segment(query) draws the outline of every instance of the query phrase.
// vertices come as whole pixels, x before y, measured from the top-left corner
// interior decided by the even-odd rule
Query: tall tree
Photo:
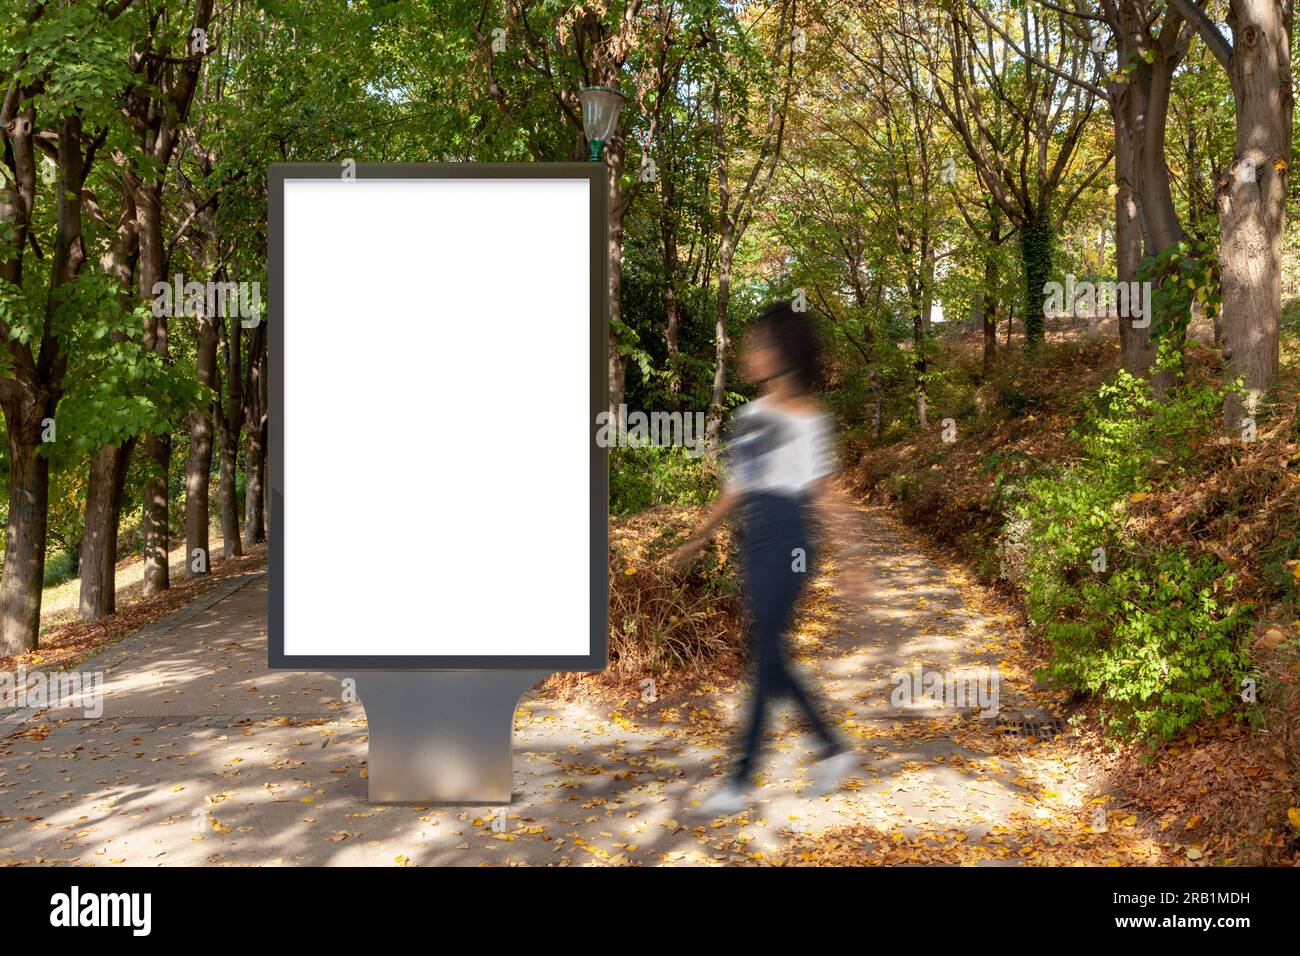
[[[122,172],[135,208],[139,250],[137,278],[140,297],[151,302],[159,293],[159,286],[167,284],[164,191],[168,171],[192,103],[204,56],[208,50],[207,39],[213,5],[212,0],[193,0],[160,9],[149,19],[149,29],[131,54],[131,68],[137,80],[128,88],[124,109],[135,137],[131,160]],[[144,557],[144,594],[154,594],[169,587],[169,482],[171,439],[166,430],[147,434],[142,442],[149,469],[143,504]],[[153,309],[145,318],[144,345],[168,362],[168,315],[156,315]]]
[[[0,398],[9,440],[9,500],[3,573],[0,577],[0,653],[14,653],[37,646],[46,548],[50,458],[44,445],[57,440],[56,411],[65,393],[67,373],[80,317],[101,307],[102,284],[96,274],[82,275],[88,257],[83,216],[86,180],[108,136],[108,96],[119,76],[113,40],[99,11],[87,6],[61,7],[35,3],[7,11],[0,57],[7,64],[0,76],[0,134],[5,148],[0,173],[0,336],[5,342],[0,378]],[[26,257],[29,246],[37,259]]]
[[[1031,347],[1044,337],[1044,287],[1051,278],[1054,233],[1067,218],[1075,201],[1112,159],[1109,154],[1089,165],[1079,146],[1100,99],[1095,81],[1084,87],[1071,80],[1095,69],[1087,45],[1079,41],[1069,25],[1070,13],[1006,0],[963,1],[949,5],[945,30],[918,31],[914,38],[928,57],[938,103],[958,136],[981,182],[1017,230],[1025,283],[1024,314],[1026,342]],[[996,103],[1008,120],[1002,132],[991,128],[986,121]],[[1018,55],[1002,37],[1013,28],[1025,55]],[[947,34],[946,44],[937,41],[942,31]]]
[[[1108,104],[1114,124],[1115,236],[1117,281],[1124,284],[1136,283],[1142,258],[1159,256],[1186,237],[1174,204],[1170,174],[1166,158],[1166,133],[1174,73],[1185,57],[1193,32],[1181,15],[1158,0],[1102,0],[1095,4],[1076,2],[1072,11],[1044,0],[1038,4],[1062,15],[1062,26],[1073,27],[1077,39],[1088,44],[1099,72],[1115,58],[1103,82],[1080,74],[1060,73],[1061,79],[1093,93]],[[1152,334],[1152,317],[1131,314],[1118,317],[1122,364],[1132,375],[1152,375],[1158,391],[1168,385],[1169,375],[1156,369],[1156,349]],[[1056,69],[1020,45],[987,14],[979,12],[980,18],[1018,54],[1044,70]],[[1115,45],[1113,54],[1108,50],[1107,34]]]
[[[646,143],[653,142],[671,91],[681,73],[684,60],[699,46],[699,38],[682,27],[696,3],[662,3],[647,11],[640,0],[628,0],[603,6],[578,5],[558,11],[548,5],[527,0],[507,0],[502,11],[490,0],[485,0],[474,28],[488,92],[504,116],[512,123],[528,128],[523,116],[537,111],[537,101],[555,106],[567,129],[567,158],[578,161],[587,157],[579,92],[582,87],[599,86],[618,88],[631,96],[619,130],[604,146],[603,159],[608,175],[609,254],[608,259],[610,327],[608,354],[611,414],[616,412],[624,397],[628,333],[620,317],[624,219],[646,180],[639,165],[626,176],[629,129],[640,130]],[[535,160],[556,158],[556,141],[526,132],[526,143]]]
[[[794,83],[796,50],[804,54],[808,49],[805,29],[796,26],[795,0],[781,0],[775,22],[767,32],[769,52],[764,56],[749,26],[730,17],[715,18],[707,29],[717,32],[711,48],[711,81],[713,147],[716,169],[718,243],[717,248],[717,291],[715,299],[715,338],[714,379],[706,429],[710,441],[719,437],[727,392],[727,364],[730,352],[729,311],[733,267],[737,249],[772,182],[780,158]],[[762,95],[752,96],[755,85]]]
[[[1243,381],[1242,389],[1230,391],[1223,412],[1228,429],[1236,429],[1244,417],[1254,414],[1264,393],[1276,380],[1279,364],[1282,252],[1292,140],[1293,82],[1290,51],[1293,14],[1292,0],[1229,0],[1227,24],[1233,38],[1229,41],[1202,6],[1190,0],[1168,0],[1191,24],[1227,73],[1233,92],[1236,111],[1236,139],[1234,159],[1217,183],[1216,202],[1219,218],[1224,354],[1231,375]]]

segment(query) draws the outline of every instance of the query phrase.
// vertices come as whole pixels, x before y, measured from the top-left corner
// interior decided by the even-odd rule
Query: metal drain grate
[[[1042,739],[1050,739],[1058,735],[1063,735],[1071,732],[1069,727],[1060,717],[1048,716],[1016,717],[998,717],[995,727],[996,732],[1006,735]]]

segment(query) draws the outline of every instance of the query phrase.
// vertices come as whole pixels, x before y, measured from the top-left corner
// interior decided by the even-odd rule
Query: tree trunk
[[[210,573],[209,528],[209,488],[213,449],[213,426],[208,410],[190,413],[191,448],[186,467],[186,567],[189,578]]]
[[[245,462],[245,545],[250,546],[261,543],[265,540],[263,472],[263,444],[261,428],[249,427],[247,436]]]
[[[168,525],[169,501],[170,435],[147,435],[143,442],[147,474],[142,505],[142,519],[144,567],[143,594],[150,596],[170,587],[168,558],[169,548]],[[148,184],[142,184],[135,189],[139,250],[139,293],[144,298],[152,297],[154,284],[163,280],[163,250],[160,189]],[[168,360],[167,320],[165,316],[147,316],[143,345]]]
[[[266,466],[265,455],[268,432],[266,415],[267,401],[266,382],[267,368],[267,340],[265,326],[260,326],[250,353],[250,378],[247,393],[251,401],[246,416],[248,424],[245,457],[246,508],[245,523],[245,544],[250,546],[264,542],[266,538],[265,511],[265,484]]]
[[[1158,255],[1174,244],[1187,238],[1174,203],[1170,173],[1166,160],[1166,135],[1173,75],[1182,54],[1176,49],[1166,60],[1158,50],[1156,64],[1148,69],[1149,81],[1143,104],[1141,95],[1134,100],[1140,113],[1135,131],[1142,139],[1138,155],[1141,190],[1141,207],[1146,221],[1150,242],[1149,255]]]
[[[129,462],[137,441],[134,435],[119,444],[104,446],[90,461],[84,531],[81,546],[79,619],[92,622],[115,612],[115,575],[121,511]],[[138,221],[131,189],[123,189],[115,242],[101,254],[100,263],[103,271],[116,277],[119,284],[118,301],[124,314],[131,310],[138,252]],[[113,340],[118,343],[125,341],[125,333],[113,332]]]
[[[12,654],[36,648],[38,642],[48,522],[49,458],[38,453],[54,420],[68,361],[67,347],[53,330],[53,321],[63,287],[74,282],[87,255],[82,233],[82,198],[86,169],[80,114],[72,114],[59,120],[55,231],[49,262],[48,290],[45,297],[45,324],[37,356],[26,342],[8,341],[3,407],[9,438],[9,503],[3,571],[0,575],[0,654]],[[34,118],[31,114],[20,119],[4,118],[4,138],[9,180],[34,187],[30,134]],[[16,222],[30,222],[31,195],[15,197],[25,205],[20,211],[9,206],[10,194],[0,196],[0,225],[5,226],[13,258],[4,260],[4,275],[17,286],[22,284],[20,255],[26,227],[15,229]],[[0,114],[7,114],[19,88],[14,86]],[[6,320],[0,324],[9,333]],[[10,244],[18,236],[17,248]]]
[[[213,422],[211,405],[207,405],[201,410],[190,413],[190,451],[186,467],[186,535],[185,566],[189,577],[210,573],[209,522],[209,491],[213,449]],[[198,316],[197,378],[207,389],[217,386],[216,374],[217,332],[215,316]]]
[[[1281,285],[1281,265],[1288,169],[1291,157],[1292,93],[1290,54],[1291,6],[1272,0],[1232,0],[1228,22],[1234,37],[1229,73],[1236,106],[1236,144],[1234,160],[1219,183],[1216,198],[1219,215],[1224,354],[1228,364],[1228,380],[1242,379],[1242,391],[1229,393],[1224,410],[1225,423],[1230,431],[1238,430],[1242,417],[1253,415],[1265,391],[1275,382],[1278,370]]]
[[[922,229],[922,289],[921,320],[924,333],[928,338],[931,330],[931,316],[934,298],[935,252],[928,226]],[[928,205],[929,199],[924,197],[923,201]]]
[[[925,354],[925,328],[920,303],[914,300],[913,311],[914,355],[913,368],[914,374],[915,402],[919,428],[925,428],[928,424],[926,385],[927,364]]]
[[[4,410],[9,436],[10,466],[10,492],[3,571],[0,581],[0,654],[12,655],[35,649],[38,641],[46,545],[49,463],[45,456],[36,454],[42,445],[42,419],[53,416],[54,400],[47,398],[37,403]]]
[[[871,420],[873,441],[879,441],[882,430],[883,389],[878,365],[874,353],[876,339],[870,318],[864,319],[864,330],[867,344],[871,348],[864,350],[870,364],[869,389],[872,396],[872,407]],[[874,286],[873,299],[870,316],[880,316],[884,281],[877,281]],[[855,275],[854,288],[860,288]],[[858,302],[866,302],[861,297]]]
[[[239,316],[231,316],[229,320],[228,332],[225,318],[218,317],[225,381],[224,396],[219,397],[217,415],[219,435],[221,520],[224,558],[242,557],[239,521],[240,506],[237,493],[237,471],[239,444],[244,420],[244,385],[242,367],[242,328]]]
[[[138,144],[147,158],[138,172],[129,171],[124,175],[135,206],[138,246],[138,294],[144,301],[153,298],[155,284],[165,279],[168,252],[163,229],[163,196],[167,171],[175,151],[180,127],[187,121],[199,75],[207,57],[191,56],[175,59],[163,56],[146,58],[143,73],[145,82],[131,85],[123,108],[140,138]],[[143,504],[144,558],[144,595],[152,595],[170,587],[168,562],[170,435],[150,435],[144,441],[148,472]],[[169,362],[167,317],[146,315],[143,346],[156,352],[164,362]],[[192,29],[206,33],[212,13],[213,0],[194,0]]]
[[[721,425],[726,392],[726,363],[730,346],[727,318],[729,303],[732,254],[729,234],[720,242],[719,255],[718,291],[715,307],[715,372],[706,434],[710,443],[716,441],[721,432]]]
[[[983,336],[983,346],[982,369],[986,376],[996,364],[997,348],[996,336],[998,307],[997,295],[998,273],[998,263],[995,255],[988,255],[985,260],[985,273],[981,290],[979,294],[980,314]]]
[[[81,564],[79,620],[92,622],[115,612],[115,570],[121,511],[127,470],[136,439],[131,439],[122,446],[107,446],[91,459],[86,508],[86,526],[81,547]]]
[[[666,320],[665,341],[667,355],[668,393],[676,397],[681,391],[681,378],[678,358],[682,307],[677,288],[678,256],[675,225],[672,220],[671,206],[675,192],[667,176],[663,185],[663,209],[661,213],[661,233],[663,260]]]
[[[1115,123],[1115,176],[1118,189],[1115,200],[1116,259],[1117,279],[1120,284],[1136,282],[1143,249],[1142,195],[1139,189],[1138,143],[1141,103],[1135,80],[1120,94],[1121,98],[1113,112]],[[1120,316],[1117,320],[1120,342],[1122,367],[1134,376],[1147,377],[1155,361],[1155,351],[1150,332],[1150,320],[1143,326],[1134,327],[1132,316]]]
[[[219,453],[219,480],[223,554],[224,558],[239,557],[243,554],[239,523],[240,508],[237,493],[238,431],[232,432],[223,426],[220,430]]]
[[[168,511],[169,493],[169,473],[171,450],[171,439],[169,435],[148,435],[144,441],[147,474],[142,505],[143,554],[144,558],[143,592],[146,597],[170,588]]]

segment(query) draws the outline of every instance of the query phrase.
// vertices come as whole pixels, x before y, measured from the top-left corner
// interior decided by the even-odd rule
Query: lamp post
[[[617,130],[619,115],[626,98],[616,89],[606,86],[583,87],[579,93],[582,111],[584,134],[589,142],[591,154],[589,158],[591,162],[600,162],[604,146]]]

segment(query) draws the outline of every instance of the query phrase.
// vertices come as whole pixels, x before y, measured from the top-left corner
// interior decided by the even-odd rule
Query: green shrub
[[[995,386],[998,404],[1004,408],[1009,417],[1016,418],[1023,417],[1028,414],[1036,407],[1035,401],[1014,382],[996,381]]]
[[[1262,567],[1262,578],[1266,588],[1267,602],[1280,604],[1283,608],[1300,606],[1300,597],[1297,593],[1296,578],[1290,562],[1300,559],[1300,538],[1292,534],[1282,534],[1260,547],[1259,557]],[[1300,527],[1300,510],[1291,509],[1282,514],[1279,521],[1280,527]]]
[[[716,461],[707,455],[692,457],[684,447],[646,445],[642,447],[614,447],[610,449],[610,512],[619,516],[635,514],[660,505],[705,505],[711,500],[718,485],[718,471]]]
[[[1064,467],[1029,478],[1001,543],[1005,576],[1023,588],[1030,619],[1051,646],[1050,678],[1062,686],[1099,697],[1106,705],[1106,730],[1113,736],[1158,743],[1201,719],[1230,711],[1248,665],[1242,642],[1248,606],[1232,599],[1234,581],[1220,561],[1142,540],[1127,527],[1128,507],[1141,501],[1160,472],[1180,469],[1190,460],[1192,445],[1212,429],[1223,392],[1208,388],[1178,390],[1163,403],[1152,400],[1148,383],[1121,372],[1116,381],[1101,388],[1096,404],[1077,435],[1084,457]]]
[[[47,555],[43,575],[43,587],[50,587],[60,584],[77,576],[77,559],[75,555],[65,550],[60,549]]]

